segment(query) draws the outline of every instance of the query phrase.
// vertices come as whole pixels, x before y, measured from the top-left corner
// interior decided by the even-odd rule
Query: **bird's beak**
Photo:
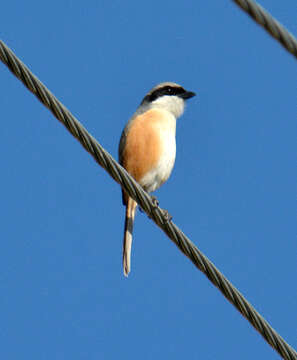
[[[195,93],[190,91],[186,91],[186,92],[180,95],[184,100],[190,99],[191,98],[197,95]]]

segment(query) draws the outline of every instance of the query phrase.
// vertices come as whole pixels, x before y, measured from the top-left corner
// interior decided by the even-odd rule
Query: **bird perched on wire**
[[[196,96],[194,92],[188,91],[178,84],[170,82],[165,82],[159,84],[150,90],[143,99],[140,105],[125,127],[122,133],[119,145],[119,162],[147,192],[152,192],[159,188],[169,177],[174,165],[176,153],[176,142],[175,138],[176,130],[176,120],[183,114],[186,100]],[[128,276],[130,269],[130,265],[133,225],[137,203],[122,189],[123,203],[126,207],[123,248],[123,267],[124,275]]]

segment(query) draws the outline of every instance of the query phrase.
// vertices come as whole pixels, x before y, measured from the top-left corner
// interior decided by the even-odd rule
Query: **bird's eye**
[[[173,88],[169,87],[168,86],[165,90],[165,94],[169,95],[173,95],[174,91],[173,92]]]

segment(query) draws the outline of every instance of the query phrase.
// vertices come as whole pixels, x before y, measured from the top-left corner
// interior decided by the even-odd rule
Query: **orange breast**
[[[143,114],[140,115],[135,118],[129,128],[126,138],[126,140],[122,155],[122,162],[124,167],[137,181],[141,180],[143,176],[157,165],[163,150],[162,141],[160,134],[160,130],[169,121],[161,110],[152,109]]]

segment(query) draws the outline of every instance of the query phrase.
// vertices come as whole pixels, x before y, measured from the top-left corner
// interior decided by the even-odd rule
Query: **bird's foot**
[[[166,222],[170,222],[172,219],[172,217],[167,210],[163,209],[160,209],[162,212]],[[159,207],[159,203],[158,199],[154,196],[151,196],[151,201],[152,199],[153,205],[156,209],[157,208]]]
[[[152,204],[153,202],[153,207],[156,208],[159,206],[159,202],[158,200],[155,196],[151,196]],[[139,209],[141,213],[142,213],[146,212],[139,206]]]
[[[158,207],[159,206],[159,202],[157,198],[155,196],[151,196],[151,199],[154,207]]]
[[[167,210],[163,209],[162,208],[162,212],[165,218],[166,222],[170,222],[172,219],[172,217]]]

